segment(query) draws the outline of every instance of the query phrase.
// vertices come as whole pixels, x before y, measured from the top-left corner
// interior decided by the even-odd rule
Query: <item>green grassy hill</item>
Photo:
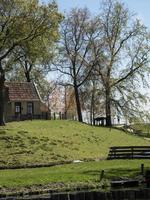
[[[0,166],[8,166],[25,165],[38,164],[62,161],[84,159],[93,159],[106,158],[109,150],[109,146],[122,145],[150,145],[150,141],[145,140],[140,137],[132,135],[126,133],[115,129],[111,129],[102,127],[92,127],[87,125],[72,121],[58,121],[60,120],[52,121],[44,121],[37,120],[33,121],[15,122],[9,123],[4,127],[0,127]]]

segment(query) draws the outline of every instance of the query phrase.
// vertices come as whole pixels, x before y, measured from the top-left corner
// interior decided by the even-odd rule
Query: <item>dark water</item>
[[[146,188],[144,189],[135,189],[129,190],[131,189],[121,190],[115,190],[107,192],[95,191],[91,191],[75,192],[65,193],[53,194],[49,193],[41,195],[36,195],[12,197],[4,197],[0,198],[2,200],[43,200],[41,199],[50,200],[150,200],[150,189]]]

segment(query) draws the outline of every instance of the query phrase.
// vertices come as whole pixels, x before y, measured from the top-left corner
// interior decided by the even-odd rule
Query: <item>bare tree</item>
[[[105,102],[106,124],[108,126],[112,126],[111,115],[112,106],[116,106],[119,111],[123,112],[127,111],[132,113],[136,112],[137,104],[139,100],[144,100],[143,95],[136,90],[137,84],[142,84],[142,80],[149,61],[148,57],[150,49],[149,44],[149,35],[145,26],[141,24],[139,20],[135,19],[135,16],[131,14],[127,8],[125,8],[124,4],[116,1],[110,0],[106,0],[103,5],[100,15],[99,19],[101,24],[100,37],[93,42],[93,50],[95,58],[97,62],[95,69],[99,75],[102,82],[103,87],[105,94]]]
[[[57,68],[58,71],[65,75],[66,75],[66,79],[69,85],[73,86],[75,96],[78,119],[81,123],[83,121],[82,116],[81,105],[79,93],[79,89],[81,86],[87,79],[92,70],[93,66],[95,65],[95,61],[91,55],[92,54],[91,47],[91,41],[93,37],[97,37],[95,35],[95,30],[98,26],[97,21],[95,20],[91,20],[89,11],[86,9],[73,9],[65,19],[62,25],[62,29],[61,50],[60,55],[61,53],[61,58],[59,58],[59,63],[56,64]]]
[[[104,98],[104,93],[103,93],[101,81],[99,77],[95,71],[94,68],[93,70],[88,78],[88,80],[82,86],[80,90],[81,96],[82,97],[81,100],[82,103],[85,111],[86,112],[88,117],[90,117],[90,123],[94,125],[95,121],[96,120],[94,120],[96,116],[103,116],[104,110],[100,107],[103,107],[104,103],[103,104]]]

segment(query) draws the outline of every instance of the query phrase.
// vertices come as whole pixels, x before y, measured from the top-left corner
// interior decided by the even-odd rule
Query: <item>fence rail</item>
[[[150,159],[150,146],[113,146],[115,147],[110,147],[110,150],[107,158],[108,160],[115,159]]]

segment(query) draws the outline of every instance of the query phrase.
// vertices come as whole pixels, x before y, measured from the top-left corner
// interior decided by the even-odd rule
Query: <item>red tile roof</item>
[[[6,82],[5,84],[9,89],[9,100],[12,101],[40,101],[40,97],[39,96],[36,88],[34,84],[35,83],[27,82]]]

